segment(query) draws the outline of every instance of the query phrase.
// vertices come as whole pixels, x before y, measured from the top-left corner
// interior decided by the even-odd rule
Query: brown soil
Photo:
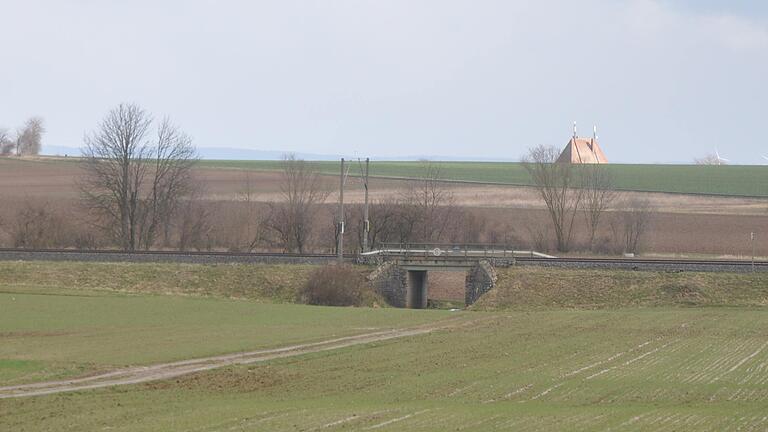
[[[757,232],[756,251],[759,256],[768,256],[768,200],[763,199],[716,197],[653,193],[623,193],[625,198],[641,196],[649,199],[657,211],[644,246],[645,251],[675,254],[699,254],[737,256],[751,255],[750,232]],[[56,162],[45,160],[23,160],[0,158],[0,223],[12,221],[18,208],[28,201],[45,202],[67,214],[67,220],[82,221],[82,212],[77,205],[79,196],[77,181],[80,171],[75,162]],[[539,199],[532,188],[485,185],[449,184],[458,204],[472,209],[487,218],[486,230],[493,229],[507,234],[508,241],[516,246],[530,247],[533,232],[549,229],[548,218]],[[245,191],[249,183],[253,200],[261,202],[280,200],[280,180],[278,172],[263,172],[232,169],[201,169],[196,173],[204,195],[217,210],[225,209]],[[373,179],[370,186],[372,202],[398,196],[406,185],[404,180]],[[351,179],[345,194],[345,201],[349,203],[362,203],[363,195],[358,179]],[[614,237],[610,225],[616,214],[607,216],[598,237]],[[332,204],[336,199],[336,194],[330,194],[327,210],[321,217],[330,220]],[[586,240],[584,235],[576,235],[575,246],[583,246]],[[578,218],[576,232],[584,233],[583,218]],[[335,187],[335,179],[329,178],[329,187]]]
[[[215,373],[203,373],[187,375],[179,377],[174,381],[167,380],[147,383],[146,387],[152,390],[162,390],[172,388],[207,392],[246,393],[263,390],[279,386],[287,382],[296,382],[302,378],[297,374],[290,374],[277,372],[268,366],[258,367],[252,366],[243,371],[232,368],[226,368]]]
[[[79,196],[77,182],[81,172],[77,163],[52,161],[44,159],[25,160],[0,158],[0,198],[39,197],[50,199],[75,198]],[[246,191],[249,183],[253,198],[258,201],[273,201],[280,198],[280,173],[272,171],[250,171],[238,169],[197,169],[196,177],[207,199],[217,201],[235,199]],[[677,194],[624,192],[622,196],[627,199],[639,196],[649,199],[658,211],[667,213],[758,215],[768,216],[768,199],[685,195]],[[544,208],[533,188],[508,186],[450,183],[449,187],[460,205],[468,207],[487,208]],[[407,181],[373,178],[370,185],[372,201],[398,197],[407,185]],[[358,178],[350,178],[345,194],[345,201],[351,203],[362,203],[364,195]],[[335,177],[328,176],[328,185],[334,192],[337,186]],[[333,192],[328,200],[335,202],[337,196]]]
[[[677,213],[657,212],[653,216],[646,240],[642,243],[642,253],[653,252],[675,254],[702,254],[724,256],[745,257],[751,254],[750,232],[758,233],[755,245],[757,256],[768,257],[768,216],[694,213],[683,214]],[[509,235],[513,244],[530,245],[531,231],[543,230],[551,232],[548,216],[545,210],[535,209],[483,209],[482,213],[488,218],[490,225],[508,223],[513,227]],[[597,234],[597,238],[614,238],[610,224],[619,224],[620,214],[614,212],[606,214],[605,220]],[[587,242],[585,222],[580,216],[576,221],[574,243],[575,250],[582,249]],[[553,250],[551,244],[549,251]]]

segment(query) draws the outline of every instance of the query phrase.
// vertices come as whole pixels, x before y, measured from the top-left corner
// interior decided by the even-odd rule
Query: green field
[[[523,268],[500,271],[499,285],[472,312],[414,311],[385,308],[322,308],[283,303],[282,295],[271,296],[269,290],[245,287],[249,275],[270,275],[270,266],[204,266],[161,264],[100,264],[87,274],[78,263],[0,263],[0,386],[144,364],[316,340],[384,328],[407,327],[454,318],[466,325],[427,334],[193,374],[173,379],[110,388],[15,399],[0,399],[0,430],[154,431],[371,430],[428,431],[463,430],[631,430],[765,430],[768,426],[768,311],[764,310],[768,292],[765,276]],[[283,281],[285,291],[301,281]],[[231,292],[224,284],[244,287]]]
[[[297,290],[307,279],[314,266],[292,265],[218,265],[46,262],[0,262],[0,379],[0,383],[12,384],[102,370],[127,365],[169,361],[309,341],[328,336],[360,333],[359,327],[396,327],[426,322],[430,316],[402,310],[386,309],[372,318],[361,309],[334,309],[284,304],[295,300]]]
[[[768,166],[721,166],[626,164],[608,164],[607,168],[612,174],[617,188],[623,190],[746,196],[768,196]],[[447,180],[451,180],[518,185],[531,185],[531,178],[520,163],[506,162],[440,162],[442,176]],[[374,176],[409,178],[418,177],[421,171],[419,162],[399,162],[373,161],[370,166],[370,174]],[[230,168],[268,170],[280,170],[280,161],[239,161],[203,160],[200,166],[214,168]],[[314,162],[324,174],[337,174],[339,170],[339,162]],[[356,162],[351,164],[350,175],[360,175],[360,166]]]
[[[616,187],[620,190],[762,197],[768,197],[768,166],[726,165],[718,166],[643,164],[607,164],[607,168],[612,174]],[[446,180],[526,186],[531,185],[531,179],[522,164],[514,162],[438,162],[441,167],[441,175]],[[371,161],[370,172],[372,176],[399,178],[414,178],[419,176],[422,171],[420,162]],[[263,171],[278,171],[281,167],[281,161],[204,160],[200,160],[199,166],[207,168],[243,169]],[[0,159],[0,166],[11,164],[76,164],[80,159],[72,157],[65,159],[61,158],[53,159],[43,158],[34,160]],[[339,163],[334,161],[312,161],[323,174],[337,175],[339,171]],[[350,175],[359,175],[362,167],[354,160],[350,165]]]

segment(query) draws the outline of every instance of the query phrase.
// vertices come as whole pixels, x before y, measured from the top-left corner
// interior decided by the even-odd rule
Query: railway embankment
[[[479,310],[522,309],[600,309],[674,307],[768,307],[768,272],[748,272],[638,271],[625,269],[548,267],[536,266],[517,266],[498,270],[495,288],[483,296],[472,308]]]

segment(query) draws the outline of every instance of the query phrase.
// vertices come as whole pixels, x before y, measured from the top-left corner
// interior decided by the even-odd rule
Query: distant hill
[[[281,160],[286,153],[293,153],[300,159],[319,161],[335,161],[343,157],[354,160],[358,156],[337,154],[324,154],[293,152],[289,151],[249,149],[226,147],[198,147],[198,153],[202,159],[209,160],[272,161]],[[469,161],[486,162],[495,161],[501,162],[508,161],[517,161],[513,158],[471,158],[437,155],[378,156],[371,155],[372,159],[395,161],[414,161],[422,159],[449,161]],[[80,149],[76,147],[49,145],[43,145],[42,154],[56,156],[77,156],[81,155]]]
[[[81,154],[80,149],[75,147],[60,146],[52,145],[48,145],[44,144],[42,147],[41,155],[60,156],[80,156]]]
[[[202,159],[213,160],[280,160],[285,152],[281,151],[267,151],[237,148],[199,147],[198,152]],[[42,154],[47,155],[62,156],[66,155],[71,156],[81,156],[80,148],[74,147],[50,145],[43,145]],[[335,160],[342,156],[302,153],[296,153],[297,157],[308,160]]]

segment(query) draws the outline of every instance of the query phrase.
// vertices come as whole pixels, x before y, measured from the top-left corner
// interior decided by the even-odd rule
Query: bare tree
[[[16,144],[16,151],[17,155],[36,155],[40,152],[42,144],[42,136],[45,131],[43,119],[39,117],[33,117],[28,119],[24,126],[17,131]]]
[[[178,249],[182,251],[188,250],[193,248],[199,251],[204,250],[210,250],[212,247],[212,238],[213,226],[212,222],[211,211],[201,199],[199,193],[195,193],[180,204],[180,210],[178,218]]]
[[[522,244],[523,240],[518,234],[511,221],[501,221],[493,222],[489,220],[488,225],[484,231],[485,238],[488,243],[497,244],[502,244],[509,248],[513,248]]]
[[[82,150],[84,175],[80,183],[85,205],[99,218],[97,224],[127,252],[139,248],[150,249],[164,223],[167,227],[182,197],[189,192],[191,170],[197,159],[195,149],[189,137],[165,119],[156,127],[156,138],[150,139],[153,118],[136,104],[122,104],[109,112],[96,131],[85,137],[85,145]]]
[[[639,252],[644,238],[649,228],[653,213],[653,208],[649,200],[640,198],[635,198],[626,202],[622,219],[624,246],[625,253],[631,253],[635,254]]]
[[[596,233],[600,223],[603,213],[610,208],[619,195],[615,189],[612,176],[605,166],[600,164],[592,164],[582,168],[581,174],[582,176],[583,200],[582,207],[589,230],[589,249],[593,251]]]
[[[0,156],[5,156],[9,155],[13,153],[15,147],[15,143],[11,138],[8,130],[4,128],[0,128]]]
[[[270,231],[267,226],[270,206],[259,202],[251,172],[243,171],[240,181],[240,186],[232,202],[227,205],[218,205],[210,211],[217,222],[211,234],[212,242],[216,242],[234,252],[252,252],[262,245],[267,243],[270,239],[268,235]]]
[[[444,236],[455,211],[455,201],[453,193],[447,188],[442,175],[442,170],[440,164],[422,159],[420,171],[421,175],[415,180],[411,181],[402,198],[404,206],[411,206],[415,212],[411,213],[403,212],[404,222],[408,224],[418,225],[418,240],[426,242],[433,242],[440,241]]]
[[[40,248],[63,247],[68,246],[73,236],[73,228],[61,214],[57,212],[47,203],[36,203],[28,201],[16,211],[15,217],[7,226],[13,247],[20,248]]]
[[[240,237],[244,243],[246,251],[251,252],[256,248],[263,237],[263,214],[259,211],[254,190],[254,184],[250,172],[246,172],[244,182],[244,187],[237,198],[243,205],[240,215]]]
[[[535,250],[541,252],[549,252],[550,249],[551,239],[549,231],[549,226],[545,225],[540,225],[528,225],[526,228],[528,234],[530,247]]]
[[[483,234],[486,230],[487,220],[482,213],[475,213],[468,209],[457,207],[450,215],[448,228],[446,231],[446,240],[453,243],[461,243],[468,244],[480,242]]]
[[[293,154],[284,156],[282,164],[282,176],[280,188],[283,202],[272,205],[269,222],[269,226],[277,235],[284,250],[294,252],[303,253],[308,246],[316,222],[316,218],[319,207],[326,199],[330,193],[330,189],[316,168],[306,161],[297,158]]]
[[[181,199],[192,192],[192,168],[198,160],[196,150],[190,137],[182,132],[166,118],[158,124],[155,146],[150,151],[150,157],[147,162],[152,165],[149,175],[151,182],[151,188],[149,196],[145,199],[147,207],[141,238],[141,246],[145,249],[151,248],[161,228],[169,232]]]
[[[572,233],[575,217],[580,207],[583,195],[579,177],[571,164],[556,162],[559,153],[556,148],[547,146],[539,146],[529,150],[528,154],[523,160],[523,165],[530,175],[536,189],[546,206],[553,225],[558,251],[564,252],[569,250],[572,238]]]
[[[398,241],[400,240],[398,235],[399,211],[400,204],[395,200],[389,199],[385,199],[371,204],[369,208],[369,218],[368,245],[370,249],[377,249],[383,243]],[[365,234],[364,226],[362,220],[362,206],[354,206],[353,210],[356,216],[351,217],[350,220],[358,221],[353,230],[356,234],[358,250],[362,250],[363,238]]]
[[[374,249],[382,243],[390,242],[409,243],[415,242],[470,241],[479,237],[485,222],[468,213],[462,211],[456,206],[454,196],[445,183],[438,163],[422,160],[419,178],[409,181],[397,197],[381,200],[371,205],[369,211],[370,230],[369,235],[369,246]],[[362,245],[363,227],[357,225],[358,243]],[[353,215],[349,220],[356,219]]]

